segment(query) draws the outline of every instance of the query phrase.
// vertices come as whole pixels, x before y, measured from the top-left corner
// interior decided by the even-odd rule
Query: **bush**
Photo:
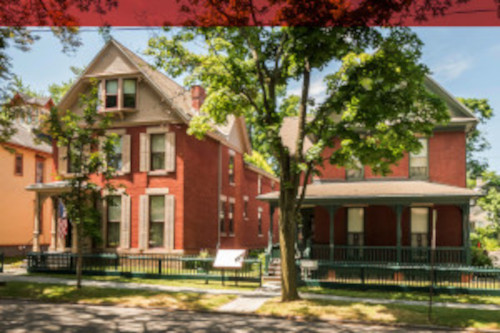
[[[471,264],[474,266],[492,266],[492,262],[490,258],[488,256],[488,252],[482,248],[475,247],[471,247]]]

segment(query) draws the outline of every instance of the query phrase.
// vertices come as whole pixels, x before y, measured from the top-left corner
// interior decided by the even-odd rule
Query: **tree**
[[[15,47],[28,52],[31,46],[40,37],[26,26],[50,26],[53,34],[60,40],[64,52],[71,52],[81,45],[78,33],[78,13],[93,11],[100,14],[104,14],[117,6],[117,0],[69,0],[47,1],[43,0],[23,1],[0,0],[0,20],[1,24],[0,33],[0,101],[2,105],[0,112],[0,144],[6,142],[16,131],[13,124],[15,110],[11,109],[7,103],[12,98],[11,91],[12,84],[16,84],[15,77],[11,71],[11,60],[6,51],[10,47]]]
[[[70,69],[74,76],[74,77],[68,80],[58,84],[59,83],[54,83],[49,85],[48,90],[51,96],[51,97],[55,104],[58,104],[59,102],[62,98],[75,82],[76,78],[77,77],[82,74],[84,69],[79,67],[71,66]]]
[[[100,198],[101,188],[96,184],[92,182],[92,175],[103,175],[105,189],[112,191],[113,187],[108,180],[114,176],[115,170],[106,163],[107,158],[113,157],[117,136],[113,134],[106,134],[105,130],[109,127],[111,120],[109,115],[104,116],[98,113],[97,84],[94,83],[89,93],[81,96],[80,101],[82,109],[82,116],[68,110],[63,112],[52,108],[45,122],[46,131],[57,143],[58,147],[67,147],[67,159],[73,174],[68,180],[70,189],[68,193],[62,194],[62,199],[66,207],[68,217],[76,231],[77,253],[77,265],[76,269],[77,287],[81,289],[81,283],[84,240],[88,237],[98,234],[100,219],[99,212],[96,208],[96,203]]]
[[[476,127],[467,133],[466,155],[467,159],[467,169],[468,177],[473,179],[478,177],[487,170],[488,166],[487,160],[476,155],[490,148],[490,144],[485,136],[485,133]],[[459,101],[469,108],[479,120],[479,125],[484,125],[493,117],[494,113],[487,99],[467,98],[459,98]]]
[[[406,151],[416,151],[421,148],[416,134],[430,135],[436,123],[447,122],[448,116],[444,103],[425,89],[423,81],[429,69],[419,62],[422,44],[415,34],[404,28],[383,29],[360,28],[218,28],[181,29],[150,39],[147,53],[155,57],[155,64],[174,77],[185,74],[185,85],[197,83],[205,87],[207,94],[200,113],[190,124],[189,133],[200,137],[210,129],[209,123],[224,123],[229,115],[255,118],[255,130],[266,139],[267,153],[276,160],[281,184],[279,201],[280,215],[279,230],[282,265],[282,301],[298,299],[294,243],[301,206],[310,177],[324,161],[341,166],[351,166],[358,160],[371,167],[375,172],[388,173],[391,165],[401,159]],[[301,81],[301,92],[294,112],[297,116],[296,141],[292,146],[283,144],[280,132],[284,120],[289,114],[280,108],[292,81]],[[310,97],[311,72],[338,67],[326,77],[327,97],[322,103]],[[187,45],[194,42],[207,46],[201,54],[192,52]],[[324,156],[325,147],[334,147],[336,138],[339,143],[331,155]],[[314,139],[311,147],[305,150],[305,137]]]

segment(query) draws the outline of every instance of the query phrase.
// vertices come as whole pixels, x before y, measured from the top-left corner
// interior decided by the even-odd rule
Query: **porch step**
[[[281,261],[279,258],[275,258],[270,261],[268,269],[268,273],[267,276],[270,277],[276,277],[279,281],[281,278]]]

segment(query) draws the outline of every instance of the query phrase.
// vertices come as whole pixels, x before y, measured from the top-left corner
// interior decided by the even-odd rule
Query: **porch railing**
[[[311,286],[318,286],[336,288],[399,290],[419,290],[428,291],[431,283],[436,292],[449,293],[477,293],[495,295],[500,295],[500,269],[483,267],[454,267],[438,266],[433,269],[428,266],[372,265],[368,264],[340,264],[332,262],[320,261],[315,269],[302,269],[301,276],[304,283]]]
[[[262,264],[260,260],[245,259],[241,270],[224,270],[213,267],[214,258],[205,258],[185,256],[151,255],[128,255],[106,254],[84,254],[83,259],[83,275],[116,275],[128,277],[135,277],[169,279],[197,279],[202,280],[237,281],[253,282],[261,284],[262,270]],[[29,253],[28,258],[28,272],[33,273],[75,274],[77,258],[75,254],[65,253]]]
[[[397,247],[375,246],[341,246],[337,245],[333,247],[323,244],[313,244],[311,250],[311,259],[330,261],[341,264],[348,263],[392,264],[429,265],[431,257],[431,249],[428,247],[401,247],[399,251]],[[466,252],[464,248],[460,247],[437,247],[435,251],[435,263],[441,265],[462,265],[466,264]]]

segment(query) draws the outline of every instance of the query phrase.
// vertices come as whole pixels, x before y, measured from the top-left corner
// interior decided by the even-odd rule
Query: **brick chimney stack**
[[[195,85],[191,87],[190,92],[191,90],[192,107],[194,110],[199,111],[203,103],[206,96],[205,91],[200,85]]]

